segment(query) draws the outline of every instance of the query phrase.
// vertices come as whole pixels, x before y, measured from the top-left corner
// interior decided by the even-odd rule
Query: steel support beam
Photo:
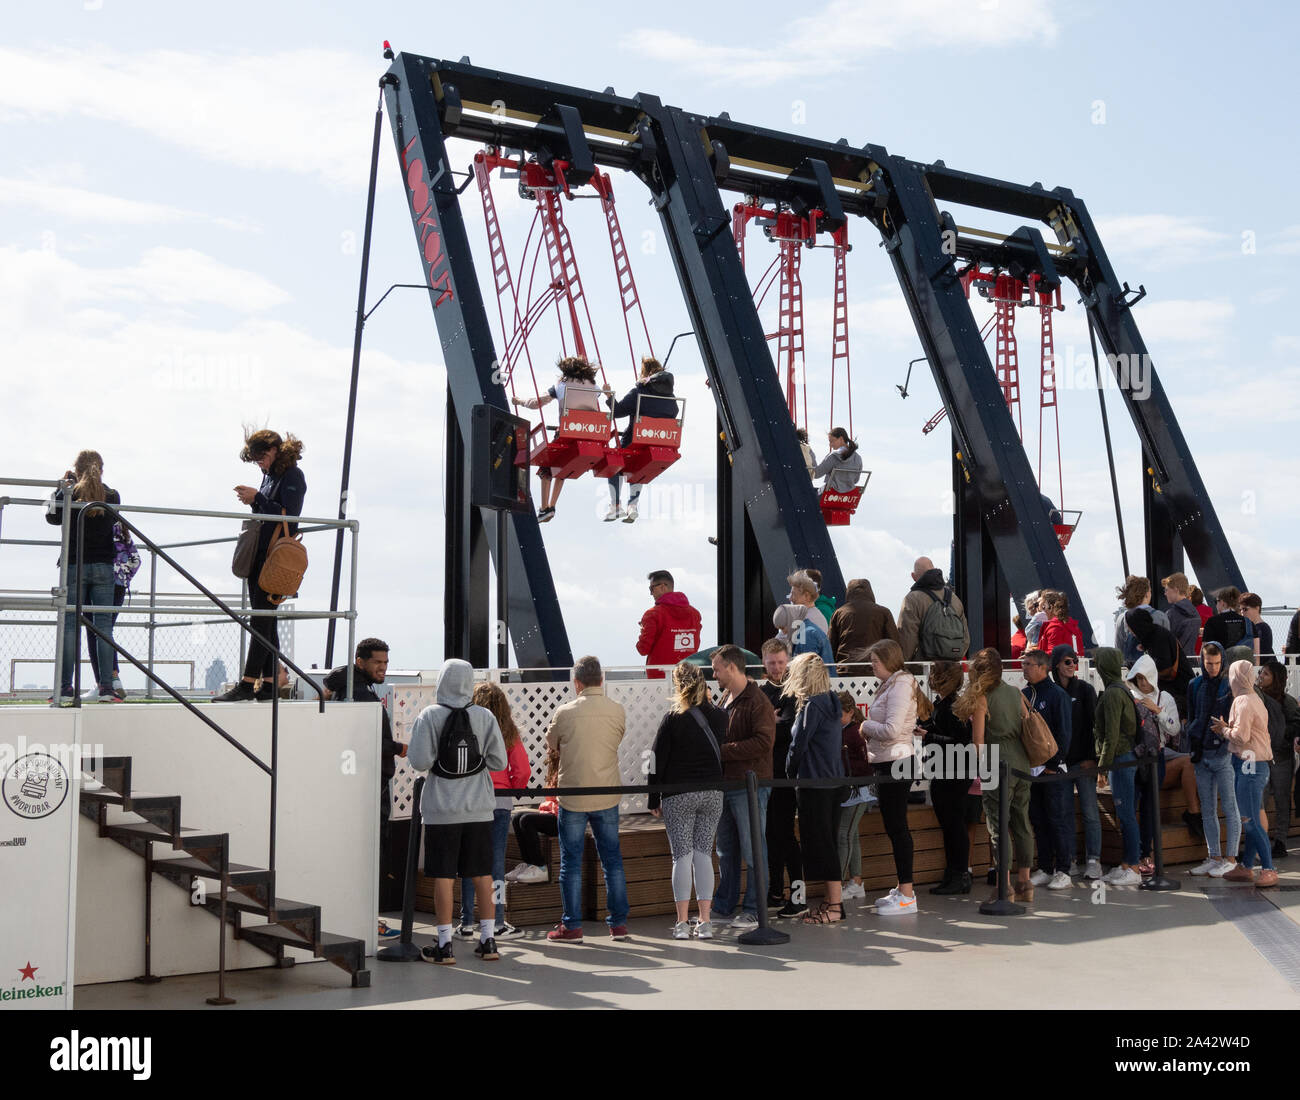
[[[489,632],[487,554],[496,550],[485,537],[482,510],[471,507],[463,468],[453,477],[453,460],[463,465],[464,442],[471,438],[471,409],[481,403],[509,409],[497,370],[497,361],[447,153],[429,59],[403,53],[388,69],[397,81],[385,89],[385,100],[438,332],[448,380],[448,440],[446,554],[447,655],[461,655],[483,666],[488,663]],[[524,667],[570,667],[571,650],[535,512],[508,517],[507,562],[511,632],[517,661]]]

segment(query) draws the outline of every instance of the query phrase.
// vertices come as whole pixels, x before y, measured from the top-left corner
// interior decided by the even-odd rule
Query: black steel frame
[[[481,403],[507,408],[489,328],[451,172],[445,139],[452,136],[570,163],[568,179],[580,184],[596,166],[628,169],[648,186],[661,219],[717,406],[719,638],[756,650],[770,631],[770,608],[784,596],[786,573],[795,566],[820,568],[827,593],[842,599],[844,580],[797,443],[775,367],[731,236],[724,190],[823,211],[822,227],[832,231],[852,216],[868,219],[882,236],[951,422],[953,438],[954,583],[967,608],[974,645],[1008,645],[1010,598],[1047,585],[1063,591],[1091,644],[1090,624],[958,276],[971,263],[994,264],[1018,277],[1074,282],[1108,357],[1146,356],[1125,285],[1118,284],[1085,207],[1069,190],[1019,185],[891,156],[882,146],[820,141],[682,111],[644,93],[630,99],[423,56],[399,53],[382,82],[449,375],[447,526],[447,653],[485,664],[488,653],[485,516],[470,506],[463,466],[471,406]],[[1181,567],[1185,548],[1203,587],[1245,584],[1161,384],[1151,369],[1149,393],[1113,360],[1117,383],[1143,446],[1146,569],[1153,580]],[[519,664],[565,666],[572,658],[535,514],[501,517],[514,530],[508,545],[511,631]],[[1031,224],[1002,240],[957,232],[943,202],[1026,218]],[[1049,247],[1038,224],[1056,238]]]

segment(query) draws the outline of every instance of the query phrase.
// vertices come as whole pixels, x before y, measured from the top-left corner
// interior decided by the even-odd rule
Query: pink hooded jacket
[[[880,686],[869,705],[867,718],[862,722],[861,731],[867,741],[867,752],[869,763],[882,764],[912,756],[914,752],[913,740],[917,718],[914,677],[905,670],[899,670],[887,678]]]
[[[1266,763],[1272,760],[1272,751],[1268,728],[1268,716],[1264,703],[1254,692],[1255,666],[1250,660],[1238,660],[1229,667],[1228,678],[1233,698],[1227,722],[1227,735],[1233,753],[1242,758]]]

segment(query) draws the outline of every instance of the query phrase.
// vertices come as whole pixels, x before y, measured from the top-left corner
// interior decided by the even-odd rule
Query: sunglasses
[[[1077,665],[1078,663],[1078,658],[1064,658],[1060,663],[1064,664]]]

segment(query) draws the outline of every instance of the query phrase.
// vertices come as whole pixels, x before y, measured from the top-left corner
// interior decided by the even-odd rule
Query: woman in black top
[[[245,485],[235,487],[236,496],[255,513],[301,515],[304,504],[306,483],[298,462],[303,450],[303,443],[291,435],[283,438],[277,433],[265,429],[245,434],[245,444],[240,455],[242,461],[256,464],[265,473],[259,490]],[[226,693],[214,697],[214,701],[227,702],[250,700],[269,701],[272,697],[273,653],[262,640],[279,649],[277,622],[275,616],[250,616],[249,627],[259,637],[251,638],[242,680]],[[269,609],[274,606],[257,582],[277,525],[264,521],[260,528],[257,549],[249,576],[249,602],[252,609]],[[297,533],[297,523],[289,523],[290,535]],[[255,691],[255,682],[262,679],[262,686]]]
[[[653,746],[649,785],[717,782],[723,778],[720,747],[727,734],[727,713],[712,705],[702,667],[681,661],[673,670],[674,697],[668,714],[662,719]],[[710,913],[714,889],[712,852],[723,805],[723,792],[719,788],[662,796],[651,792],[648,804],[651,813],[664,819],[673,860],[672,880],[677,919],[673,932],[674,939],[691,938],[688,914],[693,876],[699,915],[694,935],[704,940],[712,936]]]
[[[114,602],[114,516],[106,510],[90,507],[83,522],[76,511],[72,515],[67,563],[68,611],[64,617],[60,700],[72,700],[74,671],[79,659],[78,633],[80,624],[76,621],[75,606],[79,587],[83,606],[111,606]],[[119,494],[102,482],[103,459],[96,451],[84,450],[77,456],[73,470],[65,473],[64,479],[76,481],[71,494],[73,501],[120,504]],[[101,670],[98,687],[100,701],[117,703],[122,697],[113,687],[114,650],[107,640],[97,637],[97,669]],[[59,526],[62,522],[64,490],[59,489],[46,516],[47,522]],[[111,639],[113,618],[111,613],[96,612],[91,617],[94,626]],[[83,536],[80,577],[77,568],[78,546]]]
[[[931,800],[943,834],[945,851],[945,871],[941,882],[929,891],[939,895],[970,894],[972,887],[972,877],[969,871],[969,843],[970,789],[973,777],[960,767],[955,769],[958,774],[948,774],[947,760],[957,764],[963,759],[959,754],[949,757],[948,746],[964,748],[972,743],[971,722],[956,717],[951,711],[963,682],[963,672],[960,662],[936,661],[930,671],[929,686],[937,696],[930,717],[919,723],[924,732],[924,747],[935,746],[945,769],[944,778],[932,778],[930,785]]]

